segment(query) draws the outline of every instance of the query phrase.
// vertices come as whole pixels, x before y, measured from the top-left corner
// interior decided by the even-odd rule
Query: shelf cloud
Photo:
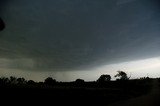
[[[4,30],[0,32],[0,58],[1,67],[5,68],[18,69],[33,71],[70,71],[85,70],[111,64],[143,59],[159,56],[160,52],[160,10],[159,6],[160,4],[158,0],[122,0],[121,2],[118,0],[79,0],[34,0],[30,1],[26,0],[5,0],[7,1],[1,0],[3,4],[0,8],[0,15],[6,26]]]

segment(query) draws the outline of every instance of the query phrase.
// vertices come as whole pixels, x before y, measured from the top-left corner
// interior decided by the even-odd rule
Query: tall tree
[[[111,76],[106,74],[101,75],[98,79],[97,82],[103,82],[110,81],[111,80]]]
[[[49,77],[45,79],[44,83],[48,85],[54,85],[56,82],[56,80],[51,77]]]
[[[123,71],[117,71],[118,73],[114,76],[117,77],[120,79],[118,80],[129,80],[130,76],[129,78],[126,73]]]

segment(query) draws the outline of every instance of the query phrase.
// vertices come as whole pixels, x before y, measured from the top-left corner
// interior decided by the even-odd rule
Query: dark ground
[[[158,80],[154,80],[152,84],[153,84],[152,89],[148,94],[140,96],[140,97],[133,98],[128,100],[125,100],[110,104],[109,106],[160,106],[160,88],[159,84],[160,85]]]
[[[118,101],[128,100],[132,98],[138,97],[149,93],[152,86],[152,82],[154,82],[153,87],[154,88],[155,88],[155,84],[158,84],[154,81],[150,80],[132,80],[128,81],[112,81],[103,83],[91,82],[77,83],[73,82],[67,83],[55,83],[57,84],[51,86],[40,83],[37,83],[37,85],[12,85],[2,86],[0,90],[1,92],[1,96],[0,94],[1,99],[1,103],[10,104],[30,105],[35,104],[39,104],[47,106],[47,105],[60,106],[65,106],[63,105],[70,106],[75,106],[79,105],[84,106],[107,106]],[[114,103],[113,106],[115,105]]]

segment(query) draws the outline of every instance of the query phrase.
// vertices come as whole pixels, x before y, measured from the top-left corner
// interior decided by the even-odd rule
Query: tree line
[[[0,80],[0,84],[3,85],[7,84],[16,85],[16,84],[18,85],[27,84],[31,85],[36,83],[35,81],[31,80],[27,80],[24,78],[17,78],[13,76],[12,76],[8,78],[6,77],[1,77]],[[116,71],[118,72],[114,77],[118,78],[116,79],[119,80],[129,80],[129,78],[125,72],[123,71]],[[98,78],[96,82],[100,83],[102,82],[106,82],[111,80],[111,76],[107,74],[104,74],[102,75]],[[53,85],[57,82],[56,79],[51,78],[53,77],[49,77],[45,79],[44,82],[39,82],[42,83],[43,83],[47,85]],[[81,83],[86,82],[82,79],[76,79],[75,82],[77,83]]]

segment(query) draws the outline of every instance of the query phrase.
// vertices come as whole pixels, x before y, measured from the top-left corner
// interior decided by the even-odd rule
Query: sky
[[[0,32],[0,76],[11,76],[9,75],[24,77],[27,79],[34,79],[32,80],[40,81],[49,76],[61,81],[71,81],[81,77],[85,80],[95,80],[102,74],[109,74],[113,77],[118,70],[123,70],[133,78],[143,77],[147,76],[156,77],[160,76],[159,68],[160,70],[160,35],[159,37],[160,29],[160,0],[44,0],[34,0],[30,1],[26,0],[0,0],[0,16],[5,24],[5,29]]]

